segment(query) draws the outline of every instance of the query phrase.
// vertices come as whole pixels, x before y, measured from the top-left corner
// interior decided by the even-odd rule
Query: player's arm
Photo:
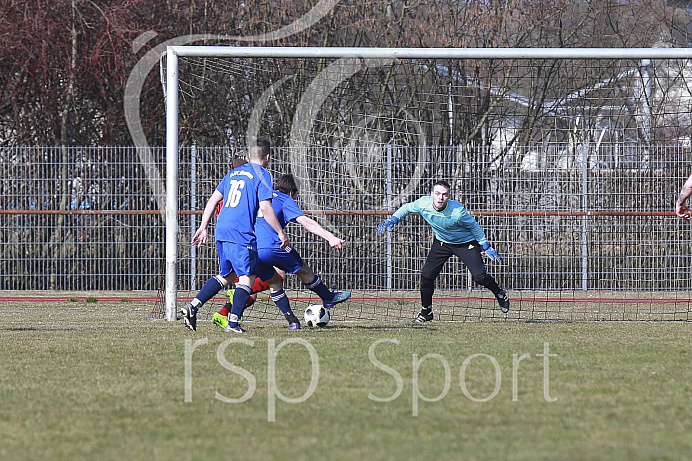
[[[342,249],[342,246],[345,241],[335,236],[329,231],[325,229],[316,221],[308,217],[303,215],[296,218],[296,221],[304,227],[308,231],[313,234],[323,238],[328,241],[331,247],[337,249]]]
[[[458,223],[465,227],[469,229],[478,243],[484,246],[488,241],[487,237],[482,228],[475,218],[472,216],[464,209],[462,213],[459,216]]]
[[[692,215],[692,211],[685,203],[690,196],[692,196],[692,176],[691,174],[684,184],[680,192],[676,201],[676,215],[685,219],[689,221]]]
[[[284,232],[277,218],[274,210],[271,204],[271,200],[261,200],[260,203],[260,209],[264,218],[269,225],[276,231],[281,242],[280,248],[284,248],[290,245],[289,239]]]
[[[218,203],[223,200],[223,195],[219,190],[215,190],[210,197],[205,207],[200,225],[194,235],[191,243],[193,244],[197,243],[198,247],[205,243],[208,237],[207,228],[212,216],[214,215]]]
[[[495,249],[490,244],[487,239],[486,235],[481,227],[474,217],[464,211],[460,217],[460,221],[470,228],[472,233],[483,249],[489,258],[500,263],[504,263],[503,259]]]
[[[392,230],[397,223],[402,219],[412,212],[416,211],[415,209],[417,200],[416,202],[407,203],[403,205],[397,210],[393,214],[393,215],[383,221],[378,225],[377,230],[378,234],[383,234],[387,229]]]

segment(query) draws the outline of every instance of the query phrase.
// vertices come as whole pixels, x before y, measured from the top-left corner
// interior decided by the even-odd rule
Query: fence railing
[[[426,156],[394,155],[363,170],[362,165],[334,164],[334,158],[317,154],[304,165],[295,165],[288,148],[277,148],[271,173],[308,172],[300,178],[302,204],[316,220],[349,242],[341,253],[296,225],[289,225],[288,234],[307,262],[330,283],[367,290],[415,290],[431,237],[430,231],[418,216],[411,216],[392,233],[378,236],[374,227],[399,204],[426,194],[432,180],[442,177],[453,183],[453,193],[477,218],[507,264],[489,266],[507,287],[517,290],[691,290],[689,225],[672,214],[676,195],[692,168],[685,146],[667,146],[659,151],[647,147],[646,164],[589,162],[568,167],[545,160],[528,164],[521,157],[498,165],[456,160],[454,148],[430,148]],[[163,284],[165,224],[144,170],[152,165],[141,165],[136,148],[33,148],[0,148],[0,290],[156,290]],[[216,250],[212,242],[198,250],[188,245],[208,196],[228,169],[231,157],[242,152],[216,148],[183,148],[180,155],[179,288],[193,290],[217,270]],[[437,282],[441,289],[469,289],[473,287],[460,264],[452,259]],[[163,148],[153,150],[159,171],[164,171]],[[646,155],[627,150],[628,158],[642,159]],[[299,287],[294,277],[288,279],[289,287]],[[195,156],[195,174],[191,176],[192,152]]]

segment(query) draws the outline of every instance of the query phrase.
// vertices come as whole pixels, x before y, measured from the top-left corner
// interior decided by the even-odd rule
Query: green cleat
[[[228,317],[217,312],[213,314],[212,319],[211,319],[213,323],[223,329],[225,329],[228,324]]]
[[[235,289],[228,289],[225,294],[228,300],[228,302],[232,304],[233,300],[234,292],[235,294]]]

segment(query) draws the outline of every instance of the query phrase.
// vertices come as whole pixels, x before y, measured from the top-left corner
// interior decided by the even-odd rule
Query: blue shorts
[[[262,263],[280,268],[288,273],[294,274],[302,268],[304,264],[303,260],[296,250],[289,246],[284,249],[276,248],[262,248],[258,249],[259,258]]]
[[[262,262],[258,256],[257,250],[249,246],[223,241],[216,241],[219,260],[219,275],[223,277],[227,277],[234,271],[236,276],[249,275],[255,275],[264,281],[271,279],[276,272],[272,266]]]

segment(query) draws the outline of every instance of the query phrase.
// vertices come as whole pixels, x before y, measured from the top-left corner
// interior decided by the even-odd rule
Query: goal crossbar
[[[692,48],[370,48],[348,47],[237,47],[215,46],[169,46],[167,50],[168,56],[174,55],[188,57],[227,57],[294,58],[330,58],[359,57],[365,59],[397,58],[402,59],[433,59],[438,58],[461,59],[681,59],[692,58]]]

